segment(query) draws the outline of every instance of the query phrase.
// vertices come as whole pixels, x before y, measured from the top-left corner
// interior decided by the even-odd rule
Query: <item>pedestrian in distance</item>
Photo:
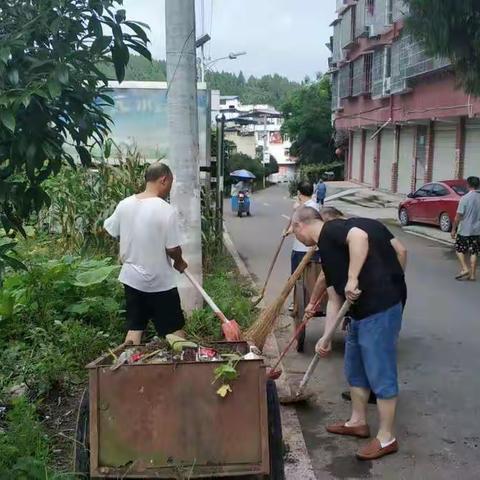
[[[456,252],[461,267],[461,271],[455,278],[458,280],[465,280],[476,281],[477,260],[480,249],[480,177],[472,176],[467,179],[469,192],[461,198],[454,221],[451,234],[452,238],[456,240]],[[470,257],[470,266],[467,264],[466,257],[469,253]]]
[[[130,341],[137,346],[140,342],[149,320],[152,320],[159,336],[163,337],[169,333],[183,334],[182,329],[185,322],[175,278],[174,269],[181,273],[187,268],[187,264],[183,258],[176,210],[166,200],[170,193],[173,182],[173,173],[166,164],[158,162],[148,166],[145,175],[146,187],[142,193],[130,196],[119,203],[114,212],[104,223],[104,227],[110,235],[120,240],[120,259],[122,266],[118,280],[124,285],[126,301],[127,335],[125,341]]]
[[[316,209],[318,212],[319,206],[313,198],[314,191],[312,183],[306,180],[300,182],[298,185],[297,194],[297,198],[294,204],[294,211],[301,206],[304,206]],[[310,248],[303,244],[295,238],[293,242],[291,257],[291,273],[293,274]],[[289,235],[293,233],[292,225],[290,224],[285,234]],[[316,253],[314,257],[314,261],[319,262],[319,257]]]
[[[322,179],[319,179],[319,180],[316,186],[315,192],[316,196],[316,200],[319,205],[323,206],[325,201],[327,190],[326,184],[324,183]]]
[[[395,414],[399,389],[398,385],[396,348],[402,321],[403,303],[406,290],[404,273],[407,257],[406,249],[399,240],[394,237],[384,225],[376,220],[363,218],[337,219],[324,223],[319,213],[315,209],[302,207],[295,212],[292,222],[294,233],[299,241],[308,246],[318,245],[321,258],[326,287],[339,306],[346,298],[353,303],[350,313],[352,319],[347,327],[344,368],[352,399],[352,412],[348,421],[327,426],[327,431],[334,434],[365,438],[370,438],[370,429],[367,422],[367,404],[371,390],[377,397],[377,406],[379,417],[379,429],[376,437],[360,449],[355,456],[362,460],[374,460],[398,451],[399,446],[394,433]],[[331,347],[322,337],[317,343],[316,350],[323,357],[328,355]],[[335,319],[334,315],[327,317],[327,322]],[[325,326],[325,331],[329,331],[332,324]],[[312,302],[319,301],[313,297]]]
[[[318,211],[319,206],[313,198],[314,189],[312,183],[309,181],[305,180],[298,183],[297,197],[294,207],[294,211],[301,206],[304,206],[316,209]],[[293,242],[291,257],[291,274],[293,274],[310,248],[308,247],[295,238]],[[320,258],[317,252],[312,258],[312,262],[320,263]],[[290,224],[284,234],[289,235],[293,233],[292,225]],[[294,311],[295,307],[293,303],[289,307],[289,311]]]

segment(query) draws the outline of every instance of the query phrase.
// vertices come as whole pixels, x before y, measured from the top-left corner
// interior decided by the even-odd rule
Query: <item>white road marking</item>
[[[290,217],[284,214],[283,214],[280,216],[286,219],[286,220],[290,220]]]
[[[454,246],[454,243],[442,239],[438,239],[419,232],[412,231],[407,228],[401,227],[403,231],[411,235],[412,235],[429,240],[439,243],[445,246],[452,247]]]
[[[271,205],[268,203],[263,203],[264,206],[268,207]]]

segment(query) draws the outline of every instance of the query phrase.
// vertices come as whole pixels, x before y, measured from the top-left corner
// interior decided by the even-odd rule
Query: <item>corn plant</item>
[[[65,251],[83,251],[87,249],[114,253],[115,245],[103,229],[103,222],[110,215],[120,200],[141,190],[144,183],[144,174],[145,162],[137,150],[133,149],[123,153],[118,149],[118,157],[110,161],[107,157],[99,159],[92,168],[79,167],[75,168],[64,168],[60,174],[47,182],[46,189],[51,199],[51,204],[49,208],[43,211],[39,218],[40,225],[50,232],[60,234],[62,245]]]

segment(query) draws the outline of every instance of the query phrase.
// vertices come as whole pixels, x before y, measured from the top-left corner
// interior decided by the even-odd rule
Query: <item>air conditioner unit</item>
[[[379,30],[377,26],[372,24],[373,25],[367,25],[367,26],[368,37],[376,37],[376,36],[380,35]]]

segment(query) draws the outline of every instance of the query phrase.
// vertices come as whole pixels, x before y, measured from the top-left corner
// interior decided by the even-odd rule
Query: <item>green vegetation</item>
[[[11,480],[50,480],[65,476],[70,469],[69,439],[62,436],[56,423],[67,411],[59,413],[58,398],[71,398],[70,417],[74,422],[78,394],[86,384],[85,365],[122,341],[124,334],[124,299],[122,286],[117,279],[119,268],[116,258],[117,245],[103,233],[101,225],[120,199],[141,189],[144,164],[135,152],[130,152],[113,167],[100,160],[93,170],[81,167],[75,169],[65,168],[60,174],[46,182],[45,188],[52,198],[51,206],[30,218],[27,238],[19,240],[15,248],[8,245],[14,243],[5,235],[0,244],[8,247],[10,261],[0,265],[4,270],[4,281],[0,296],[0,349],[2,353],[0,370],[0,478]],[[204,197],[203,220],[205,263],[205,287],[229,318],[235,318],[244,329],[250,324],[255,315],[250,299],[253,291],[238,277],[233,260],[223,253],[213,229],[214,217],[210,209],[211,201]],[[222,338],[219,322],[207,307],[193,312],[187,323],[187,332],[196,340],[209,341]]]
[[[54,480],[60,478],[53,475],[45,465],[49,457],[50,450],[48,438],[39,420],[34,406],[23,397],[14,401],[10,410],[6,416],[5,427],[5,432],[0,435],[0,479],[5,480]]]
[[[297,173],[296,178],[289,183],[289,192],[292,197],[296,195],[298,190],[298,183],[303,180],[307,180],[314,184],[320,179],[325,177],[326,172],[334,172],[334,180],[342,179],[344,174],[344,162],[339,161],[326,164],[312,164],[302,165]]]
[[[475,95],[480,95],[480,3],[470,0],[457,1],[447,0],[406,0],[410,13],[406,22],[408,31],[412,33],[416,39],[423,42],[429,54],[451,59],[457,77],[465,90],[469,93]]]
[[[79,169],[65,168],[55,177],[45,181],[45,190],[50,197],[51,204],[49,209],[44,209],[38,217],[38,225],[52,233],[59,229],[61,233],[59,241],[66,250],[75,251],[94,250],[100,252],[110,252],[113,256],[116,251],[116,244],[103,229],[103,222],[111,213],[119,201],[128,196],[143,189],[145,164],[138,151],[134,150],[128,150],[124,153],[118,150],[114,165],[105,159],[97,161],[94,169]]]
[[[225,72],[207,72],[206,80],[211,89],[219,89],[222,95],[238,95],[242,103],[247,104],[267,104],[279,108],[283,105],[288,95],[299,88],[299,84],[277,74],[272,75],[268,75],[258,78],[251,76],[246,81],[242,71],[237,75]]]
[[[250,76],[247,81],[241,71],[238,75],[232,73],[208,71],[206,75],[206,81],[211,89],[219,89],[222,95],[238,95],[244,104],[269,104],[277,108],[281,107],[290,93],[299,88],[299,84],[277,74],[264,76],[260,78]],[[151,62],[137,55],[131,55],[125,74],[125,80],[140,81],[166,81],[166,62],[162,60],[155,60]],[[114,69],[112,65],[102,65],[100,69],[108,77],[114,80]]]
[[[125,80],[130,81],[151,81],[166,82],[167,77],[166,74],[166,61],[153,59],[152,61],[138,55],[132,55],[125,71]],[[115,80],[115,70],[111,64],[102,64],[100,70],[110,79]]]
[[[227,156],[225,164],[225,185],[230,185],[235,182],[230,176],[231,172],[241,169],[245,169],[248,170],[256,176],[255,185],[258,190],[263,184],[263,178],[269,176],[270,174],[278,172],[278,165],[272,156],[269,165],[264,165],[259,157],[253,158],[246,154],[234,152],[228,155]]]
[[[50,201],[42,185],[47,178],[58,173],[65,163],[74,164],[74,158],[65,148],[68,144],[86,166],[91,162],[90,146],[103,144],[103,140],[108,133],[110,119],[101,107],[114,103],[107,93],[107,79],[95,66],[103,62],[114,65],[116,78],[122,82],[131,49],[149,59],[148,38],[141,24],[127,20],[125,10],[115,10],[123,2],[118,0],[82,0],[71,2],[60,0],[40,0],[22,3],[20,9],[18,2],[3,2],[0,11],[0,162],[0,220],[6,230],[21,229],[22,220],[27,219],[32,211],[38,211]]]
[[[243,279],[239,275],[233,261],[229,255],[224,253],[220,253],[209,263],[209,267],[204,276],[204,288],[214,300],[229,319],[236,319],[243,332],[252,323],[255,317],[256,311],[252,306],[251,298],[254,294],[252,287]],[[219,321],[208,307],[193,312],[186,326],[187,335],[196,340],[204,339],[217,340],[222,338],[221,326]]]
[[[331,86],[329,78],[325,76],[316,82],[305,84],[291,93],[288,97],[282,108],[285,117],[285,121],[282,128],[283,133],[289,135],[293,141],[290,151],[292,155],[297,156],[302,164],[315,163],[331,163],[334,159],[334,143],[332,139],[333,129],[331,122]]]

